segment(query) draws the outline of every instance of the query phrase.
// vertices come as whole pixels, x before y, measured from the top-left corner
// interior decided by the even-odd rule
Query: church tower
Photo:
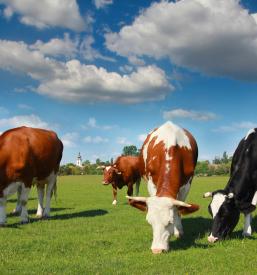
[[[80,154],[80,152],[79,152],[76,163],[77,166],[82,167],[82,158]]]

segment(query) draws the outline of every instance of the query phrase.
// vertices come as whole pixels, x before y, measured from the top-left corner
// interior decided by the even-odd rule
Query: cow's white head
[[[159,197],[155,196],[146,198],[144,197],[134,197],[126,196],[129,200],[130,205],[131,205],[142,210],[147,210],[146,221],[152,226],[153,232],[153,239],[151,247],[152,253],[157,254],[169,250],[169,240],[174,231],[174,207],[178,206],[188,208],[192,206],[181,201],[176,200],[172,198],[164,197]]]

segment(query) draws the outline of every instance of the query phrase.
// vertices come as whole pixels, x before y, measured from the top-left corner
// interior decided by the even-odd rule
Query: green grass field
[[[253,238],[245,239],[241,237],[243,222],[242,217],[230,239],[211,245],[207,244],[207,236],[211,221],[207,211],[208,199],[203,199],[202,194],[207,191],[211,191],[224,186],[227,179],[223,177],[195,178],[187,201],[200,204],[201,208],[198,212],[183,218],[183,223],[185,234],[182,239],[177,240],[173,237],[170,242],[171,252],[160,255],[153,255],[150,250],[152,235],[152,230],[150,226],[145,220],[145,214],[129,206],[125,198],[126,192],[125,188],[118,193],[118,206],[112,206],[112,192],[110,186],[102,186],[100,176],[70,176],[58,178],[58,199],[52,203],[52,217],[48,220],[35,220],[35,213],[37,201],[34,189],[31,193],[28,207],[30,215],[31,223],[20,226],[18,217],[8,216],[8,226],[0,229],[1,248],[0,253],[0,274],[234,274],[257,274],[257,235],[254,231]],[[9,214],[15,205],[15,196],[8,201],[7,210]],[[143,182],[140,191],[140,195],[147,195],[146,186]],[[253,229],[257,230],[257,216],[253,221]]]

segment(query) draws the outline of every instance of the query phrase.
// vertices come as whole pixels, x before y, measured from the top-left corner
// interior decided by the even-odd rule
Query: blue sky
[[[226,151],[232,155],[241,138],[252,128],[257,126],[256,104],[257,100],[257,5],[256,1],[217,0],[145,1],[91,0],[86,1],[78,0],[18,0],[0,0],[0,133],[8,129],[22,125],[52,129],[56,131],[65,144],[63,163],[75,161],[79,151],[85,160],[95,161],[96,158],[107,160],[120,154],[125,145],[134,144],[140,148],[147,133],[170,119],[177,124],[189,130],[196,138],[199,148],[199,159],[212,159]]]

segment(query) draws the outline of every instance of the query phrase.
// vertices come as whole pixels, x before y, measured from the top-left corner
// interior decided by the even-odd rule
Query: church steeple
[[[77,166],[82,167],[82,158],[80,152],[79,152],[76,163]]]

